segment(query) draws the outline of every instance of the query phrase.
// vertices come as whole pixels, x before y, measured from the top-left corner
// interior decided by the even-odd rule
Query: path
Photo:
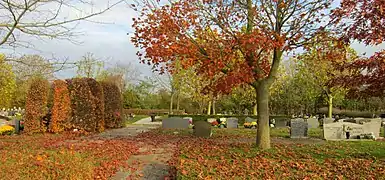
[[[139,149],[137,153],[132,155],[127,161],[130,167],[130,170],[119,170],[114,176],[109,179],[114,180],[138,179],[149,180],[162,180],[169,175],[170,167],[167,162],[167,161],[171,159],[173,154],[173,149],[175,149],[175,145],[169,142],[164,141],[160,144],[156,143],[151,139],[144,137],[137,136],[140,134],[160,127],[162,122],[151,122],[151,118],[145,118],[140,120],[135,124],[131,124],[124,128],[108,130],[95,136],[97,138],[105,138],[109,139],[120,138],[127,138],[127,140],[135,140]]]
[[[128,137],[132,137],[137,135],[160,127],[160,125],[156,124],[140,125],[129,125],[123,128],[107,130],[104,132],[97,135],[97,136],[105,138],[109,138]]]
[[[151,122],[151,117],[146,117],[148,118],[144,118],[133,123],[133,124],[138,125],[160,125],[163,123],[161,122]],[[157,116],[154,118],[158,119],[162,117],[161,116]]]

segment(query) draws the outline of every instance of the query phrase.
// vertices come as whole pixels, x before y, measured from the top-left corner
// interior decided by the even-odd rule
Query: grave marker
[[[357,139],[357,136],[360,136],[361,134],[365,134],[364,125],[356,124],[357,123],[343,122],[333,122],[335,123],[324,124],[324,138],[327,140],[340,140],[347,139],[347,133],[345,132],[349,132],[349,139]]]
[[[163,120],[162,121],[162,128],[167,129],[188,129],[189,127],[189,121],[188,119],[184,119],[179,117],[170,117],[172,118],[167,118]]]
[[[232,118],[228,118],[226,122],[227,124],[227,126],[225,127],[230,128],[238,128],[238,118],[230,117]]]
[[[285,119],[278,119],[277,121],[276,119],[275,127],[278,128],[283,128],[287,127],[287,120]]]
[[[203,121],[198,121],[194,123],[194,127],[193,134],[198,137],[211,137],[212,133],[211,128],[212,128],[211,124],[207,123],[209,122]]]
[[[308,120],[307,118],[308,128],[318,128],[319,127],[319,123],[318,119],[314,118],[309,118]]]
[[[290,133],[290,137],[293,138],[305,138],[307,137],[308,127],[308,123],[303,119],[292,119],[290,123],[291,123]]]

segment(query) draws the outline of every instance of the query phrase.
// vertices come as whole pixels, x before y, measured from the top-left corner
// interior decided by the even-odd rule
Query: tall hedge
[[[75,79],[67,80],[67,82],[70,90],[70,94],[72,114],[72,118],[71,123],[73,126],[73,128],[82,129],[91,132],[96,132],[96,118],[95,114],[96,105],[90,88],[88,84],[88,80],[85,78],[73,78]]]
[[[55,80],[53,83],[53,100],[52,115],[50,125],[50,131],[56,133],[62,132],[66,129],[70,128],[71,108],[71,104],[69,91],[66,82],[62,80]]]
[[[105,104],[104,100],[104,96],[103,89],[102,85],[94,79],[90,78],[88,78],[87,81],[90,88],[91,92],[93,96],[93,100],[96,106],[95,108],[96,128],[97,131],[100,132],[104,131],[105,127],[104,113],[105,109],[104,104]]]
[[[123,126],[122,115],[122,99],[121,94],[119,88],[115,83],[111,82],[102,82],[101,84],[103,88],[104,95],[105,109],[105,124],[107,128],[118,128]]]
[[[48,81],[45,79],[39,78],[35,78],[30,81],[32,82],[31,83],[27,94],[26,103],[26,110],[24,126],[24,131],[29,134],[33,133],[37,133],[46,131],[46,129],[42,121],[43,117],[48,113],[47,102],[48,101],[49,89],[50,89]]]

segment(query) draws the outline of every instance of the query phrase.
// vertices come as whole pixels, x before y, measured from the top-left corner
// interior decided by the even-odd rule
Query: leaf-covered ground
[[[254,146],[255,136],[255,130],[240,129],[232,130],[215,129],[213,137],[208,139],[193,137],[190,130],[169,131],[157,129],[134,136],[123,136],[119,130],[119,136],[77,135],[54,135],[50,134],[30,136],[2,136],[0,140],[0,179],[107,179],[111,177],[133,179],[223,179],[228,178],[237,179],[385,179],[385,142],[380,141],[348,142],[326,142],[320,139],[323,132],[319,129],[311,129],[309,133],[311,139],[295,140],[287,138],[289,131],[285,129],[271,129],[273,148],[267,151],[260,150]]]

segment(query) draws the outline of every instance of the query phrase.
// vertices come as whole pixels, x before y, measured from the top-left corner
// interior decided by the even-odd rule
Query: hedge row
[[[29,134],[34,133],[44,132],[47,130],[46,129],[43,123],[43,119],[46,114],[47,114],[48,110],[47,105],[49,93],[49,84],[47,80],[40,78],[35,78],[33,79],[32,79],[30,87],[27,94],[26,101],[26,107],[25,122],[24,127],[25,125],[24,131]]]
[[[186,117],[190,117],[195,121],[204,121],[210,118],[216,118],[214,119],[224,118],[228,118],[233,117],[238,118],[238,122],[239,124],[243,124],[244,123],[246,118],[249,117],[255,119],[257,119],[257,116],[251,115],[169,115],[169,117],[179,117],[183,118]],[[274,119],[277,121],[283,120],[287,120],[290,119],[290,116],[281,115],[278,115],[274,116],[270,116],[270,119]]]
[[[108,128],[118,128],[123,126],[123,120],[121,115],[122,113],[122,99],[120,91],[118,85],[117,87],[114,83],[108,82],[102,82],[101,85],[103,89],[104,94],[105,110],[104,115],[105,123],[106,121],[105,126]]]
[[[122,127],[123,122],[121,117],[122,109],[122,100],[119,88],[116,84],[107,82],[100,83],[93,79],[89,78],[75,78],[73,79],[68,79],[65,81],[59,80],[55,80],[52,85],[52,93],[53,99],[51,113],[48,113],[47,102],[49,95],[49,84],[47,80],[38,79],[34,80],[28,92],[26,110],[25,128],[27,133],[43,132],[45,131],[44,120],[49,123],[49,131],[51,132],[58,133],[66,130],[79,129],[85,130],[91,132],[102,132],[106,128],[115,128]]]
[[[135,114],[136,115],[146,115],[153,114],[160,115],[169,114],[169,109],[125,109],[124,108],[123,113],[127,115],[131,113]],[[186,112],[183,110],[173,110],[173,113],[176,114],[183,114]]]
[[[64,131],[69,128],[70,128],[70,124],[69,121],[71,117],[71,103],[70,96],[67,84],[65,81],[61,80],[55,80],[53,83],[53,106],[51,111],[52,113],[50,125],[49,130],[50,128],[50,132],[57,133]]]

